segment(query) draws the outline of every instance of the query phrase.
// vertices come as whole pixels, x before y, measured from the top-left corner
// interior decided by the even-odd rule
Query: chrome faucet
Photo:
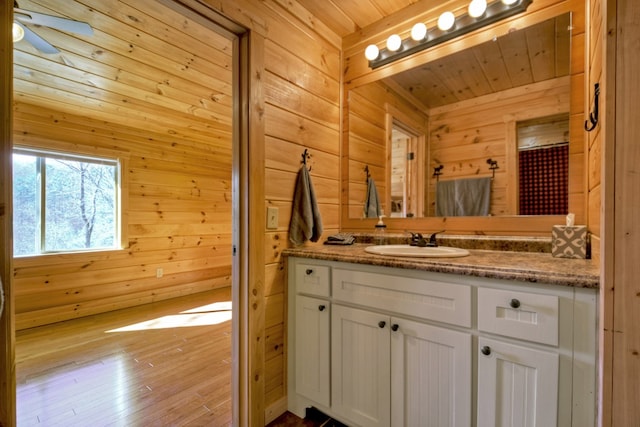
[[[445,230],[432,233],[428,239],[424,238],[421,233],[416,233],[409,231],[411,237],[410,246],[427,247],[437,247],[436,235],[445,231]]]

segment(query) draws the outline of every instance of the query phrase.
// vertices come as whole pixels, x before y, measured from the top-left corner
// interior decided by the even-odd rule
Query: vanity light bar
[[[480,16],[475,18],[466,13],[456,18],[452,28],[445,30],[435,27],[428,30],[424,39],[417,41],[410,37],[402,41],[400,46],[397,50],[393,51],[388,48],[379,49],[378,57],[369,60],[369,67],[375,69],[399,59],[406,57],[415,53],[465,34],[498,21],[525,11],[534,0],[516,0],[511,4],[507,1],[497,0],[487,5],[485,12]],[[370,45],[367,50],[378,50],[376,45]]]

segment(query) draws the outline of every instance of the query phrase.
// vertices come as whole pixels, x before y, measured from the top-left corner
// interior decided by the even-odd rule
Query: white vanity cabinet
[[[290,257],[288,261],[289,277],[288,364],[288,409],[299,416],[304,417],[306,407],[313,406],[352,427],[359,426],[507,426],[582,427],[595,425],[596,325],[596,290],[508,281],[423,271]]]
[[[289,308],[295,310],[295,333],[290,338],[290,353],[296,354],[296,362],[293,368],[295,381],[295,389],[297,394],[327,408],[330,403],[330,310],[329,292],[330,272],[329,266],[310,263],[298,263],[293,268],[294,281],[295,285],[292,289],[294,295]]]

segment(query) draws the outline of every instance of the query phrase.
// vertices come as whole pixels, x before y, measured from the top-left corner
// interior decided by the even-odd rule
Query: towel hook
[[[493,172],[492,179],[496,178],[495,177],[495,170],[499,168],[498,164],[497,166],[497,161],[493,160],[490,158],[488,159],[487,160],[487,164],[491,165],[489,167],[489,169]]]
[[[367,165],[365,165],[364,170],[366,174],[366,180],[368,181],[371,177],[370,171],[369,170],[369,166]]]
[[[440,166],[434,167],[434,171],[433,176],[436,177],[436,181],[438,182],[439,180],[439,176],[443,173],[441,172],[444,166],[442,165],[438,165]]]
[[[589,119],[585,121],[584,127],[586,131],[590,132],[595,129],[598,123],[599,119],[599,91],[600,93],[599,83],[594,83],[594,107],[593,112],[589,112]]]
[[[301,163],[306,167],[307,165],[307,159],[310,159],[311,157],[312,156],[308,153],[308,149],[305,148],[304,153],[303,151]],[[309,165],[308,170],[311,171],[311,166],[310,167]]]

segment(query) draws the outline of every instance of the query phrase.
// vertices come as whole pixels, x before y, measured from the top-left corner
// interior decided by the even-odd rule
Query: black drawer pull
[[[483,346],[481,349],[481,353],[486,356],[490,355],[491,353],[491,348],[488,346]]]
[[[313,269],[306,269],[305,273],[307,274],[305,275],[309,275],[313,274]]]
[[[380,321],[378,324],[379,328],[384,328],[386,326],[386,322],[384,321]]]
[[[515,309],[519,308],[521,304],[519,300],[514,298],[515,299],[511,299],[510,304],[511,307]]]
[[[395,332],[396,331],[399,329],[399,325],[398,324],[394,324],[391,326],[391,330]]]
[[[319,311],[323,311],[327,308],[326,307],[325,305],[319,305],[319,308],[318,306]]]

